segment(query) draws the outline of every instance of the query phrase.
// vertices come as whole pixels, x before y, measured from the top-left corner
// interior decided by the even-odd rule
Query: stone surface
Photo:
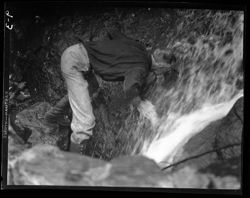
[[[12,178],[14,185],[44,185],[87,186],[124,186],[153,187],[173,187],[169,179],[166,175],[161,173],[161,171],[155,162],[144,157],[138,156],[131,157],[127,156],[108,162],[101,160],[88,157],[60,151],[58,148],[46,145],[38,145],[23,153],[14,164],[12,171],[13,178]]]
[[[68,137],[70,132],[70,128],[61,126],[58,133],[46,134],[44,132],[46,128],[46,126],[43,122],[45,113],[51,108],[50,104],[46,102],[38,102],[30,107],[16,114],[14,118],[13,128],[15,129],[15,132],[31,146],[33,146],[37,144],[46,144],[59,146],[60,149],[65,150],[67,149],[68,145]]]
[[[240,177],[241,163],[241,149],[243,122],[243,98],[240,98],[235,104],[226,117],[220,120],[213,122],[198,134],[189,140],[185,146],[184,145],[183,151],[180,156],[175,159],[175,163],[176,162],[187,160],[173,167],[176,170],[182,168],[186,166],[190,166],[199,169],[204,169],[212,164],[217,164],[217,166],[214,170],[218,169],[220,163],[221,169],[225,168],[228,172],[226,173],[231,175],[232,169],[228,169],[228,162],[232,167],[237,166],[238,173],[237,176]],[[234,163],[231,164],[230,159],[234,158]]]
[[[207,188],[236,189],[240,188],[239,180],[233,176],[218,176],[208,173],[201,173],[189,166],[174,172],[163,172],[155,162],[143,156],[122,156],[108,162],[102,160],[89,157],[61,151],[57,147],[46,145],[36,145],[36,146],[23,152],[22,155],[15,160],[13,160],[9,169],[9,184],[16,185],[30,185],[83,186],[95,186],[118,187],[146,187],[169,188],[196,188],[194,189]]]

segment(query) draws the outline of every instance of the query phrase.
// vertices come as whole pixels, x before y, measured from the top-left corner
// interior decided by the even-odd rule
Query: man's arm
[[[140,92],[143,84],[147,75],[147,73],[146,69],[140,68],[136,69],[134,69],[130,71],[128,71],[125,77],[124,84],[124,89],[126,97],[126,100],[132,103],[136,106],[138,105],[141,100],[140,96]]]
[[[127,105],[131,104],[137,108],[139,108],[138,107],[142,100],[141,99],[140,94],[142,86],[144,83],[145,77],[147,74],[147,70],[142,68],[139,68],[128,71],[127,74],[126,72],[124,83],[124,87],[125,97],[115,99],[113,103],[112,102],[112,107],[114,110],[118,110],[119,109],[123,106],[127,106]]]

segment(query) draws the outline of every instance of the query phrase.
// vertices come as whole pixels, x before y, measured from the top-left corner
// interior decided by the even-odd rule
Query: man
[[[81,146],[91,137],[93,129],[95,125],[95,115],[94,117],[88,86],[88,80],[86,80],[89,73],[93,72],[104,80],[109,81],[124,81],[124,86],[123,88],[126,96],[115,103],[119,105],[132,103],[133,105],[138,106],[141,101],[140,95],[141,93],[142,87],[150,81],[151,82],[156,79],[154,73],[160,73],[170,69],[170,64],[174,61],[175,57],[170,53],[160,50],[156,50],[152,55],[148,52],[143,44],[137,41],[131,39],[122,34],[118,31],[109,31],[107,39],[100,41],[91,41],[74,45],[71,46],[64,51],[61,57],[61,70],[67,86],[68,95],[59,101],[59,103],[48,112],[45,117],[45,121],[49,127],[48,132],[58,129],[58,123],[63,125],[68,123],[63,121],[62,113],[69,103],[73,114],[71,124],[71,128],[73,132],[71,135],[70,152],[81,153]]]

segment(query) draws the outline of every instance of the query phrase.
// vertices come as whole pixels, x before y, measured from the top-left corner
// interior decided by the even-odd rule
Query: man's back
[[[143,70],[146,74],[150,70],[151,64],[151,59],[145,48],[142,44],[138,42],[128,38],[121,34],[116,32],[110,35],[110,39],[106,39],[102,41],[91,41],[83,44],[87,50],[91,66],[96,74],[100,75],[104,80],[115,80],[124,79],[127,73],[133,70],[139,70],[137,69]]]

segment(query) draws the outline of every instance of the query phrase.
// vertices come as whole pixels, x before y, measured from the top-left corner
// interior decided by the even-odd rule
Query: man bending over
[[[142,43],[131,39],[122,34],[118,31],[109,31],[107,38],[101,41],[96,41],[82,42],[68,47],[63,53],[61,57],[61,71],[66,83],[68,94],[55,105],[45,116],[45,120],[48,126],[48,132],[58,129],[58,121],[62,116],[62,115],[65,108],[69,103],[73,113],[72,120],[70,125],[72,130],[70,148],[71,152],[81,153],[81,145],[92,136],[92,131],[95,125],[95,117],[93,113],[90,96],[88,88],[88,82],[85,77],[89,72],[93,72],[104,80],[107,81],[124,81],[123,87],[125,94],[124,102],[133,104],[137,107],[141,101],[140,95],[143,86],[147,85],[155,78],[154,73],[161,72],[162,68],[167,70],[171,67],[170,65],[175,59],[174,55],[161,50],[155,50],[153,54],[150,54]]]

